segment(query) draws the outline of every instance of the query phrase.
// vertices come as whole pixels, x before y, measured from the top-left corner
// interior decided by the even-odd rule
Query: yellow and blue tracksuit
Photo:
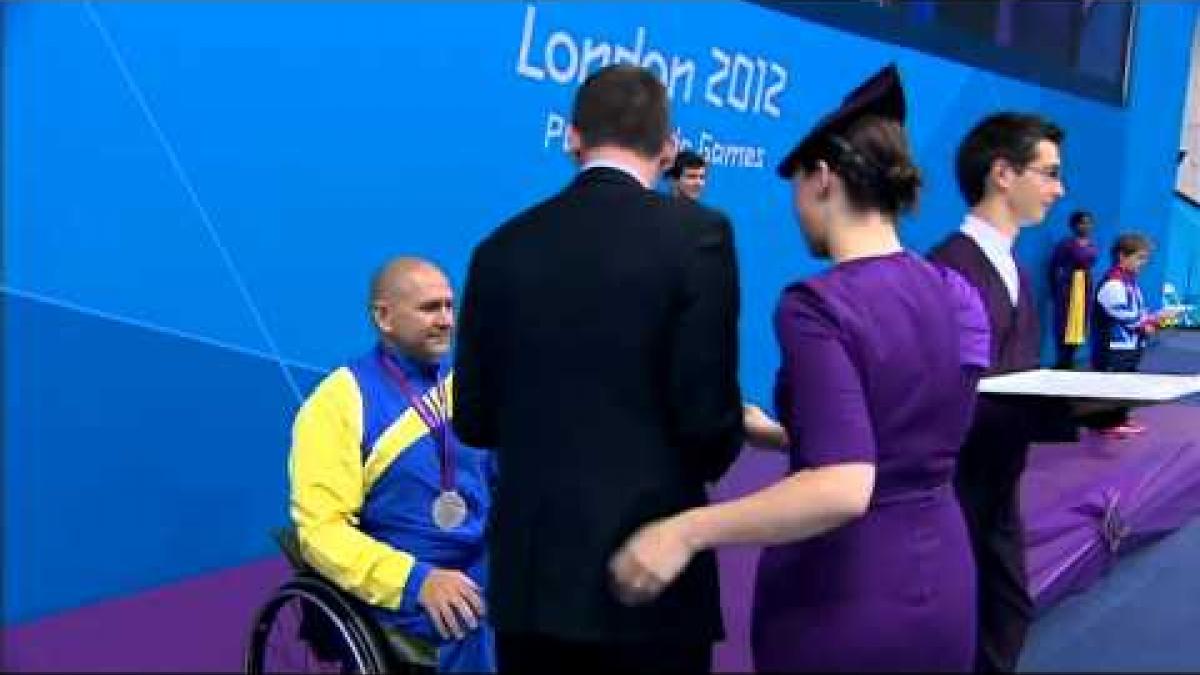
[[[445,532],[432,523],[431,505],[442,489],[437,439],[378,359],[390,358],[431,407],[439,369],[390,350],[376,349],[327,375],[301,407],[294,424],[289,469],[291,484],[291,513],[305,559],[327,578],[372,606],[379,622],[436,647],[440,672],[494,672],[494,636],[486,621],[462,640],[442,640],[417,599],[422,584],[432,568],[460,569],[484,589],[487,580],[484,533],[495,474],[495,459],[490,452],[454,443],[456,488],[470,508],[464,524]],[[452,390],[452,373],[443,380],[444,391]]]

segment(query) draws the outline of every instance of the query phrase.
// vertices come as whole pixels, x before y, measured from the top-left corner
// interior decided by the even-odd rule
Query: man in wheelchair
[[[387,262],[373,277],[368,308],[379,338],[376,347],[327,376],[304,403],[295,418],[289,468],[291,484],[290,507],[300,555],[316,572],[367,605],[372,618],[387,632],[397,633],[435,653],[439,672],[494,672],[494,637],[487,621],[483,590],[486,580],[484,533],[495,475],[493,454],[458,443],[449,423],[452,376],[447,363],[454,330],[453,292],[443,272],[427,261],[404,257]],[[329,642],[315,623],[299,627],[317,653]]]

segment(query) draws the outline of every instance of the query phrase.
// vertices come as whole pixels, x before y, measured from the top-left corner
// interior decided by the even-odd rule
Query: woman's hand
[[[639,529],[612,558],[609,566],[617,596],[625,605],[638,605],[652,601],[672,582],[678,577],[696,551],[685,534],[682,515],[652,522]]]

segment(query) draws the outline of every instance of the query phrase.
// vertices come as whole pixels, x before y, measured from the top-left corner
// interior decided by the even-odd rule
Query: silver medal
[[[432,508],[432,517],[436,526],[443,530],[450,530],[462,525],[466,519],[468,512],[467,504],[461,495],[456,491],[442,491],[434,501]]]

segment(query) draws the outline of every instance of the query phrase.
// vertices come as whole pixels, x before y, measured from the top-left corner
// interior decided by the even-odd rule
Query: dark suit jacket
[[[738,282],[730,222],[721,214],[689,201],[673,199],[647,189],[623,171],[595,167],[579,175],[564,191],[496,229],[473,252],[462,305],[455,366],[453,426],[464,443],[493,449],[498,454],[499,480],[488,537],[490,554],[489,617],[501,631],[536,633],[576,641],[717,640],[722,634],[716,562],[712,552],[699,555],[655,603],[632,609],[617,602],[609,586],[608,561],[628,535],[645,522],[706,503],[705,483],[718,479],[733,461],[743,438],[737,359]]]

